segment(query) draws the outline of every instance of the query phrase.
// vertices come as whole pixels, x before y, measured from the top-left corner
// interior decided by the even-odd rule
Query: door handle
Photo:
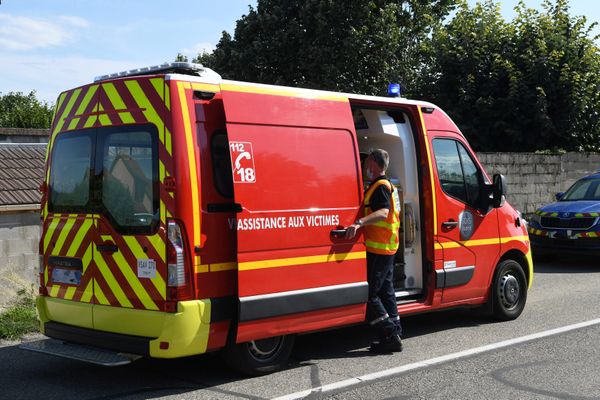
[[[331,230],[330,233],[333,238],[338,238],[336,239],[344,238],[346,234],[347,229],[333,229],[335,230]]]
[[[110,241],[107,241],[97,245],[97,250],[101,252],[103,252],[114,253],[118,251],[118,247],[117,246],[114,242]]]
[[[449,229],[453,228],[458,226],[458,221],[450,220],[442,223],[442,226]]]

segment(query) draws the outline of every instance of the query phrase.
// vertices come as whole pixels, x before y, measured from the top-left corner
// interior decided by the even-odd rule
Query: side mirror
[[[507,191],[506,179],[504,175],[498,174],[494,174],[493,178],[492,191],[492,204],[494,208],[498,208],[503,206],[505,202],[505,198]]]
[[[560,192],[555,195],[556,200],[559,201],[563,198],[565,193],[564,192]]]

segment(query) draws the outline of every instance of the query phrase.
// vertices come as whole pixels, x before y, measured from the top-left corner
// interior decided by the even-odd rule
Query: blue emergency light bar
[[[400,97],[401,93],[401,88],[400,84],[396,83],[390,83],[388,87],[388,95],[391,97]]]

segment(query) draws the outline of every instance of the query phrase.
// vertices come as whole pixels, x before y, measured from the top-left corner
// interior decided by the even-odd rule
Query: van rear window
[[[53,148],[52,165],[49,186],[49,205],[52,211],[61,212],[75,212],[84,210],[89,203],[90,185],[90,173],[92,168],[93,152],[93,138],[88,131],[60,135],[54,143]]]
[[[151,234],[156,228],[160,219],[159,206],[157,131],[153,125],[105,127],[60,134],[53,145],[51,163],[49,211],[68,213],[98,213],[107,217],[115,229],[121,233],[140,234]]]

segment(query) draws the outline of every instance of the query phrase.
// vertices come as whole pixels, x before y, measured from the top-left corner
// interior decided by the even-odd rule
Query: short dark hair
[[[371,149],[369,153],[369,157],[371,157],[379,167],[385,171],[388,168],[389,164],[389,155],[386,150],[380,149]]]

